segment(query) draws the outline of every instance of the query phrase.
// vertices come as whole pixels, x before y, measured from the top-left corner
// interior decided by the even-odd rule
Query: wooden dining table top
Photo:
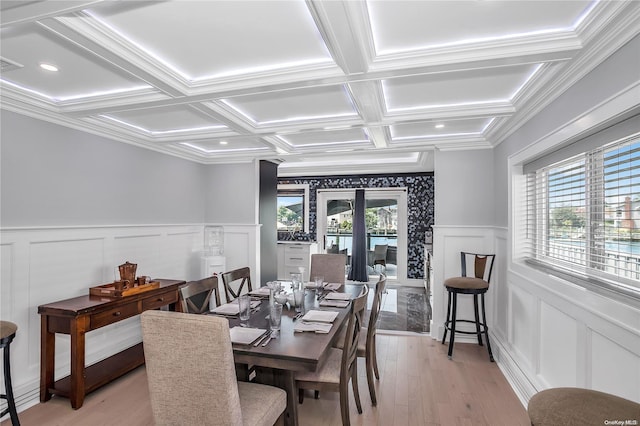
[[[278,337],[273,339],[265,346],[258,346],[239,344],[233,344],[234,361],[238,363],[294,371],[314,371],[326,358],[329,354],[328,350],[333,344],[343,324],[348,317],[350,305],[344,308],[330,307],[319,307],[315,291],[307,289],[305,297],[305,311],[312,309],[337,311],[338,315],[334,321],[329,333],[301,332],[294,332],[296,309],[283,307],[281,329]],[[269,330],[269,298],[264,298],[258,309],[251,313],[250,319],[244,322],[250,327],[259,328]],[[338,291],[349,293],[354,297],[360,294],[363,285],[353,285],[349,284],[341,287]],[[236,317],[229,317],[229,328],[240,326],[242,321]]]

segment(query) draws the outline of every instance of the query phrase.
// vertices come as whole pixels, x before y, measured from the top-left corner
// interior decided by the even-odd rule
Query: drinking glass
[[[279,332],[281,327],[281,323],[282,311],[283,305],[277,302],[270,306],[270,313],[269,317],[271,334],[272,337],[276,338],[279,336]]]
[[[238,300],[239,308],[239,318],[244,321],[249,319],[250,317],[250,310],[251,300],[249,295],[248,294],[244,294],[244,295],[239,296]]]
[[[294,290],[299,289],[302,281],[302,274],[300,273],[291,273],[291,280],[292,290]]]
[[[287,302],[288,298],[288,297],[287,293],[284,292],[274,293],[274,298],[275,302],[280,304],[283,305]]]
[[[293,290],[293,292],[295,309],[296,312],[301,313],[299,312],[304,312],[304,300],[305,294],[304,289]]]
[[[317,298],[319,299],[323,295],[324,291],[324,277],[322,276],[316,276],[314,277],[315,287],[315,293]]]
[[[322,276],[316,276],[314,277],[315,287],[317,289],[322,288],[322,287],[324,283],[324,277]]]

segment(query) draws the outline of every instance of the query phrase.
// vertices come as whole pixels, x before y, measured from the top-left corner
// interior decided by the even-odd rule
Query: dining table
[[[284,425],[298,425],[298,402],[295,378],[296,372],[307,371],[314,371],[325,362],[349,314],[350,305],[343,308],[319,306],[320,301],[315,289],[305,289],[305,313],[310,310],[337,311],[338,313],[328,333],[318,333],[310,331],[301,332],[293,331],[297,321],[302,321],[293,307],[284,305],[282,313],[281,327],[278,338],[272,338],[266,345],[244,344],[232,343],[235,364],[251,365],[256,371],[255,382],[269,384],[285,390],[287,394],[287,403],[284,415]],[[236,316],[228,316],[229,328],[240,327],[255,328],[269,330],[269,322],[270,304],[268,296],[262,298],[260,305],[252,310],[249,320],[241,320]],[[361,293],[362,284],[347,284],[339,287],[335,292],[348,293],[353,298]],[[291,283],[282,281],[283,291],[291,290]]]

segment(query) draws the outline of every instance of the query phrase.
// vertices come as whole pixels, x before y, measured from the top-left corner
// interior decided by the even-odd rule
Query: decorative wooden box
[[[144,284],[119,290],[116,289],[114,283],[106,284],[90,288],[90,295],[103,297],[120,298],[130,296],[154,289],[159,287],[160,282],[156,281],[151,281],[151,282]]]

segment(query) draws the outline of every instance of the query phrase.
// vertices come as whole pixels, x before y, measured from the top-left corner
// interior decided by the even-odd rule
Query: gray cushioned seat
[[[553,388],[539,392],[530,399],[528,406],[528,413],[533,426],[554,426],[558,425],[569,426],[579,426],[617,424],[638,424],[640,420],[640,404],[617,396],[593,390],[577,388]],[[637,423],[624,423],[627,421],[634,421]],[[612,423],[617,421],[623,423]]]

